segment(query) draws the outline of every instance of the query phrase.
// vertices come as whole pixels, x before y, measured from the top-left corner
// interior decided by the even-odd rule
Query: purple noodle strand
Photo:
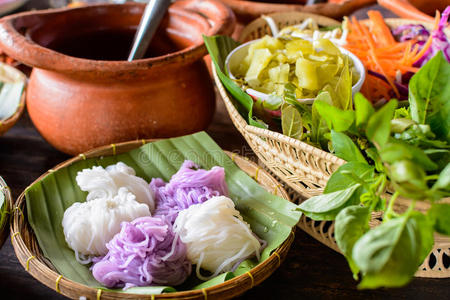
[[[187,259],[186,246],[178,237],[175,241],[175,235],[172,229],[172,224],[163,217],[142,217],[130,222],[123,222],[121,225],[121,230],[107,245],[108,251],[107,255],[102,258],[95,258],[92,269],[93,275],[97,281],[110,288],[157,285],[171,285],[175,286],[184,282],[191,272],[191,262]]]
[[[203,203],[213,197],[222,195],[227,197],[228,189],[225,180],[225,172],[223,168],[216,166],[209,170],[200,169],[193,161],[186,160],[177,173],[173,175],[169,183],[165,183],[162,179],[158,178],[152,179],[150,185],[151,189],[155,192],[156,204],[155,216],[163,215],[173,223],[181,210],[186,209],[194,204]]]

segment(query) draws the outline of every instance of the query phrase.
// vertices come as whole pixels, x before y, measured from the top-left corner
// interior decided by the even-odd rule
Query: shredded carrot
[[[398,72],[404,74],[408,72],[416,73],[419,69],[412,65],[424,55],[431,45],[432,41],[431,36],[426,42],[420,50],[418,45],[413,46],[416,41],[412,40],[404,42],[397,42],[383,18],[381,14],[377,11],[368,11],[369,26],[361,23],[354,17],[348,22],[349,32],[347,39],[347,43],[344,47],[359,57],[367,69],[383,75],[386,81],[374,76],[368,74],[365,84],[363,86],[362,91],[365,96],[375,102],[381,98],[390,99],[394,93],[397,97],[401,96],[395,83]],[[437,28],[441,16],[437,13],[435,21],[435,28]]]
[[[369,18],[372,22],[373,28],[373,32],[378,41],[386,45],[389,45],[397,43],[396,42],[389,28],[384,21],[383,17],[379,11],[369,11],[368,14]]]

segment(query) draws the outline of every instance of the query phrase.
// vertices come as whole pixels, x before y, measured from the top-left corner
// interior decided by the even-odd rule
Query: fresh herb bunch
[[[312,108],[313,116],[315,111],[321,116],[318,127],[319,135],[331,141],[330,147],[337,156],[347,161],[330,178],[322,195],[313,197],[302,203],[299,208],[305,215],[315,220],[335,220],[335,239],[340,249],[347,259],[356,280],[361,273],[360,288],[395,287],[407,284],[431,250],[434,242],[433,232],[450,235],[450,203],[443,199],[450,196],[450,65],[440,52],[412,77],[409,87],[409,108],[398,108],[397,100],[391,100],[376,112],[372,106],[360,93],[356,95],[354,101],[355,110],[344,110],[332,105],[327,97],[319,95]],[[404,213],[394,211],[394,203],[399,195],[412,200],[408,208]],[[369,225],[371,212],[384,211],[382,224],[372,229]],[[425,214],[415,210],[416,201],[427,201],[431,207]],[[327,127],[320,126],[323,121]]]

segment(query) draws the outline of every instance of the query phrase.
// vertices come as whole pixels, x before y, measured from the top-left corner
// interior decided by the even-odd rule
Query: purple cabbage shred
[[[440,51],[442,51],[447,61],[450,62],[450,43],[445,34],[444,30],[447,26],[450,13],[450,6],[449,5],[443,12],[437,29],[431,32],[432,39],[432,43],[429,49],[425,52],[423,56],[418,59],[414,64],[415,67],[420,67],[424,65],[433,57]],[[410,24],[406,25],[400,26],[393,31],[394,35],[399,36],[399,40],[402,42],[414,39],[417,40],[417,44],[419,45],[419,50],[423,47],[430,35],[430,33],[423,25]]]
[[[186,160],[177,173],[173,175],[169,183],[165,183],[161,178],[152,179],[150,186],[155,193],[156,205],[154,216],[164,215],[173,224],[180,211],[188,208],[192,205],[202,203],[216,196],[228,196],[228,188],[225,179],[225,172],[223,168],[216,166],[209,170],[200,169],[193,161]]]
[[[106,256],[94,260],[92,271],[94,278],[107,287],[112,288],[124,287],[126,289],[135,286],[164,285],[171,285],[175,286],[184,282],[191,272],[191,263],[187,258],[186,245],[179,239],[174,240],[175,235],[172,229],[172,224],[163,217],[142,217],[130,222],[123,222],[121,225],[121,231],[107,244],[108,252]]]

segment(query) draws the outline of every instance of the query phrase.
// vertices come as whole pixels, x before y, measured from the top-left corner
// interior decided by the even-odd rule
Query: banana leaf
[[[232,95],[239,105],[237,108],[241,115],[247,119],[248,124],[261,128],[267,128],[268,126],[263,121],[256,119],[253,115],[253,106],[254,102],[252,98],[239,87],[226,73],[225,66],[224,66],[226,58],[231,51],[239,45],[239,43],[235,41],[230,37],[226,36],[203,36],[206,47],[215,66],[216,71],[219,78],[227,90]]]
[[[88,267],[77,262],[74,253],[66,244],[61,223],[64,211],[75,202],[84,202],[87,194],[79,189],[75,181],[77,172],[96,165],[107,166],[121,161],[134,168],[138,176],[148,181],[157,176],[168,181],[186,159],[191,160],[208,170],[214,166],[221,166],[225,168],[227,182],[230,195],[245,220],[251,225],[251,229],[261,238],[267,241],[268,245],[263,252],[259,262],[254,258],[243,261],[235,272],[222,274],[206,282],[201,281],[193,274],[182,286],[172,287],[135,287],[127,291],[131,293],[151,294],[203,288],[215,285],[236,276],[246,272],[269,257],[272,251],[282,244],[287,238],[299,219],[301,214],[295,210],[296,206],[292,203],[269,193],[235,165],[234,163],[206,133],[202,132],[192,135],[164,140],[148,144],[124,154],[95,158],[79,161],[51,173],[41,180],[28,188],[25,193],[28,219],[43,253],[51,262],[60,274],[69,279],[96,288],[102,288],[100,284],[94,279]]]

